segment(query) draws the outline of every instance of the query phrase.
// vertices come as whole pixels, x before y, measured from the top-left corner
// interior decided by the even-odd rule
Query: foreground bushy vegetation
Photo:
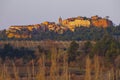
[[[44,43],[44,45],[38,45],[33,47],[33,46],[25,48],[24,44],[23,47],[18,47],[20,45],[14,46],[9,43],[2,45],[2,43],[0,43],[0,58],[1,56],[0,65],[1,63],[0,70],[0,80],[11,80],[14,78],[15,80],[19,80],[25,78],[24,80],[107,80],[119,80],[120,78],[120,42],[108,34],[107,34],[104,36],[98,41],[85,41],[80,43],[82,44],[78,44],[78,42],[74,41],[73,40],[67,48],[64,48],[58,47],[63,44],[59,44],[59,45],[53,41],[49,41]],[[26,46],[30,46],[30,43],[29,45]],[[45,46],[46,44],[47,46],[47,47]]]
[[[24,60],[27,59],[25,60],[30,60],[35,58],[34,51],[35,50],[31,50],[23,47],[19,48],[15,48],[9,44],[5,44],[3,48],[0,49],[0,56],[3,61],[6,59],[14,60],[16,57],[16,59],[23,58]]]
[[[35,61],[36,60],[32,60],[30,65],[25,65],[24,70],[26,71],[24,71],[18,66],[13,62],[11,62],[11,66],[9,66],[5,63],[1,63],[0,70],[0,79],[3,80],[35,80],[107,80],[119,80],[120,78],[120,69],[118,68],[111,67],[109,68],[105,67],[103,63],[102,65],[101,57],[97,55],[95,55],[92,59],[88,56],[84,57],[85,61],[84,67],[82,72],[81,69],[79,69],[77,70],[81,73],[78,74],[78,72],[74,73],[71,71],[75,68],[69,66],[68,59],[68,55],[66,53],[62,54],[57,52],[57,49],[53,48],[52,47],[51,52],[52,52],[50,60],[50,65],[46,65],[47,60],[45,55],[44,54],[40,56],[38,60],[37,61],[37,65]],[[78,76],[80,77],[77,77]]]

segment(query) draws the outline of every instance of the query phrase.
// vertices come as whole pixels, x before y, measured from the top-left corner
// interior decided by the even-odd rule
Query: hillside
[[[94,26],[98,28],[108,28],[109,26],[113,26],[113,25],[112,21],[107,18],[103,18],[98,16],[93,16],[90,18],[78,16],[78,17],[69,18],[62,20],[61,16],[58,20],[58,23],[52,22],[50,22],[46,21],[39,24],[29,25],[22,25],[10,26],[8,30],[6,30],[6,36],[9,38],[19,38],[17,39],[21,38],[25,39],[28,38],[32,38],[33,33],[36,33],[36,31],[40,32],[41,31],[43,32],[50,31],[60,34],[62,34],[66,32],[67,31],[75,32],[75,29],[82,26],[84,27],[91,28],[89,27]]]

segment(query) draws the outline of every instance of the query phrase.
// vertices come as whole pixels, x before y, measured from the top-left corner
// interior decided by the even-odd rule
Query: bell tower
[[[58,24],[62,24],[62,19],[60,15],[58,22],[60,23]]]

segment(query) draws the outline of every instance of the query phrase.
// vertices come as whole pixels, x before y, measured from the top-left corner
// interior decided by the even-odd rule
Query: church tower
[[[60,16],[58,21],[60,25],[61,23],[62,25],[62,18]]]

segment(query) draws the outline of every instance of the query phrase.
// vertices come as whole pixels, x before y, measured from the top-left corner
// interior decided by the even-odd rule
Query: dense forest
[[[106,33],[107,34],[114,36],[116,39],[120,39],[120,26],[115,26],[117,27],[109,27],[105,29],[104,28],[90,27],[89,28],[85,27],[80,27],[76,28],[74,32],[72,32],[69,30],[68,30],[62,34],[60,34],[50,31],[42,32],[44,31],[38,31],[40,30],[32,32],[33,36],[32,34],[32,40],[43,40],[47,39],[56,40],[78,40],[76,41],[85,40],[100,40],[102,36],[103,37]]]
[[[25,30],[20,30],[22,31],[17,33],[23,33],[25,32],[31,34],[32,37],[31,38],[27,38],[23,39],[23,38],[18,39],[13,37],[14,38],[8,38],[6,34],[6,30],[0,31],[0,40],[64,40],[62,41],[67,40],[78,40],[76,41],[85,40],[100,40],[101,38],[102,37],[106,34],[108,34],[119,40],[120,40],[120,25],[114,27],[113,26],[105,28],[92,27],[92,26],[88,28],[86,27],[81,27],[83,26],[75,28],[75,31],[73,32],[69,30],[65,31],[63,34],[55,33],[57,32],[47,30],[45,31],[41,29],[35,29],[31,31]]]

